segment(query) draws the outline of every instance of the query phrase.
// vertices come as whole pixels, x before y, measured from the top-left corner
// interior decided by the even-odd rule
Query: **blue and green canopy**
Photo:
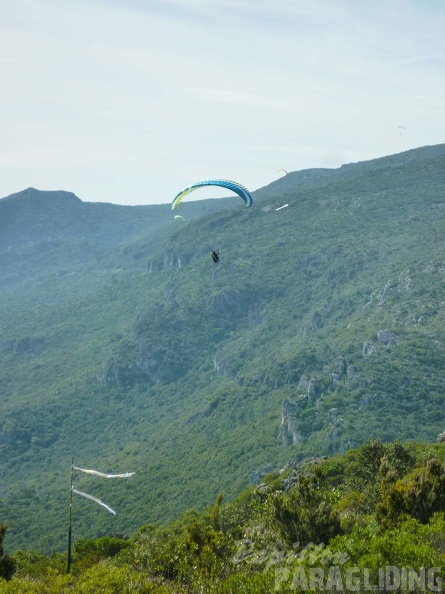
[[[253,201],[251,193],[242,185],[236,182],[228,180],[208,180],[195,183],[179,192],[172,202],[172,210],[175,210],[179,205],[183,198],[190,193],[202,187],[209,186],[217,186],[225,188],[234,192],[240,196],[245,203],[246,207],[250,207]]]

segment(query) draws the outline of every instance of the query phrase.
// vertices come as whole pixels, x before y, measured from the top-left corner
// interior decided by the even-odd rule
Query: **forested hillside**
[[[182,220],[174,220],[170,206],[124,207],[103,204],[87,205],[68,192],[45,197],[31,218],[29,201],[43,197],[34,190],[0,200],[0,230],[8,229],[8,238],[0,246],[0,520],[7,522],[9,549],[33,549],[42,553],[65,548],[71,456],[78,466],[110,472],[137,472],[131,479],[113,482],[76,474],[75,487],[99,497],[117,511],[116,517],[83,498],[75,499],[74,539],[132,533],[144,524],[175,519],[184,510],[210,505],[221,492],[228,501],[268,472],[309,457],[340,454],[371,439],[433,442],[445,428],[445,300],[445,144],[333,169],[294,171],[253,193],[254,203],[249,209],[237,198],[181,203]],[[210,249],[220,250],[220,263],[212,263]]]
[[[5,594],[52,594],[101,592],[137,594],[209,593],[218,594],[260,594],[328,591],[337,592],[397,591],[402,592],[442,592],[444,580],[445,480],[444,445],[387,443],[373,441],[343,455],[325,459],[313,458],[295,466],[288,465],[266,476],[261,484],[249,487],[228,504],[219,494],[212,505],[198,513],[192,511],[165,525],[146,524],[129,538],[115,535],[77,541],[73,548],[68,572],[67,551],[44,557],[33,552],[18,551],[12,556],[1,549],[8,539],[6,528],[0,525],[0,593]]]

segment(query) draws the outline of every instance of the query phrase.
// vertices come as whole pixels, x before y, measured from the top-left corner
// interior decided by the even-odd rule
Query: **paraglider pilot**
[[[212,250],[211,255],[212,258],[215,263],[219,262],[219,252],[217,252],[214,250]]]

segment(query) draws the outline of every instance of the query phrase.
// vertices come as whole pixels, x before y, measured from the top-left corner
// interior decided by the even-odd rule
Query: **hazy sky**
[[[62,189],[74,192],[83,200],[131,204],[169,203],[182,188],[196,181],[217,177],[236,180],[253,191],[280,177],[279,168],[291,171],[314,167],[331,167],[445,142],[445,0],[13,0],[0,0],[0,197],[30,186],[45,190]],[[221,195],[200,190],[193,198]]]

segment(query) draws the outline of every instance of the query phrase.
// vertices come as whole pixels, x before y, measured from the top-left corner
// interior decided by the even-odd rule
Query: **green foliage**
[[[331,493],[321,487],[322,473],[320,469],[316,468],[313,474],[309,475],[300,474],[296,484],[287,495],[282,492],[275,493],[271,499],[274,516],[278,522],[279,528],[288,543],[298,543],[301,547],[311,542],[318,543],[327,542],[333,537],[341,532],[341,527],[339,515],[331,503]]]
[[[386,485],[394,484],[412,463],[403,453],[382,447],[392,441],[433,443],[445,427],[444,387],[445,377],[443,213],[444,145],[439,145],[337,169],[294,172],[255,193],[252,209],[240,208],[236,198],[182,203],[187,222],[178,227],[169,205],[134,207],[82,203],[73,195],[29,191],[0,201],[0,253],[0,517],[8,522],[9,548],[51,553],[65,551],[70,462],[107,471],[137,471],[129,481],[108,481],[75,475],[76,487],[101,498],[119,513],[114,517],[91,502],[75,499],[73,513],[73,539],[95,539],[112,534],[129,535],[143,525],[170,521],[189,508],[202,509],[212,504],[220,491],[229,502],[250,484],[256,486],[274,469],[266,489],[284,491],[279,469],[298,466],[306,458],[334,456],[323,468],[327,488],[337,490],[330,505],[338,509],[344,530],[365,511],[371,515]],[[246,513],[250,523],[243,527],[251,536],[263,530],[265,541],[274,539],[271,516],[263,515],[262,503],[249,494],[236,510],[221,506],[219,530],[227,526],[233,539],[243,534],[242,515]],[[378,441],[362,455],[370,460],[344,476],[343,469],[361,444]],[[219,249],[222,261],[215,266],[209,257],[211,248]],[[277,213],[275,209],[285,201],[290,207]]]
[[[299,478],[288,491],[283,486],[293,475],[291,470],[281,473],[281,480],[274,472],[259,489],[247,488],[234,501],[223,504],[222,495],[218,495],[213,505],[200,512],[190,511],[168,525],[145,525],[130,539],[111,537],[76,542],[71,575],[66,575],[65,555],[42,556],[31,552],[16,552],[17,572],[8,582],[0,578],[0,594],[86,594],[92,592],[107,594],[176,594],[198,592],[213,594],[255,594],[276,591],[285,594],[295,592],[297,584],[310,584],[310,574],[315,571],[326,580],[335,576],[346,584],[349,569],[363,577],[366,571],[368,584],[378,584],[382,568],[395,567],[409,586],[410,580],[422,591],[422,576],[432,569],[436,581],[444,578],[445,554],[445,504],[441,498],[440,486],[443,476],[443,462],[437,459],[423,460],[431,446],[419,444],[410,448],[398,442],[386,444],[372,442],[345,455],[311,464],[307,462],[293,469]],[[424,522],[415,519],[419,509],[414,505],[406,508],[395,526],[388,522],[381,522],[381,501],[374,505],[371,491],[354,492],[346,479],[353,470],[359,475],[374,480],[383,497],[392,486],[402,482],[410,489],[416,482],[434,489],[436,507],[443,507]],[[392,473],[398,477],[395,481],[387,476]],[[407,502],[414,503],[414,492]]]
[[[348,467],[346,473],[346,481],[349,489],[362,492],[366,495],[361,501],[368,500],[368,510],[375,505],[380,496],[380,486],[383,478],[385,483],[394,481],[400,476],[404,474],[414,466],[415,460],[414,456],[398,441],[388,444],[384,444],[377,440],[360,448],[355,459]]]
[[[348,535],[336,537],[330,544],[330,549],[334,552],[340,552],[347,557],[347,566],[352,567],[366,568],[370,570],[373,583],[378,583],[378,569],[390,566],[401,568],[412,568],[419,572],[424,568],[444,568],[445,552],[443,537],[444,523],[444,513],[433,516],[430,523],[423,526],[412,518],[407,519],[396,528],[380,533],[374,525],[356,527]]]
[[[95,540],[90,539],[86,540],[77,541],[73,549],[72,562],[77,571],[78,571],[96,564],[101,560],[113,557],[130,546],[129,541],[114,537],[110,537],[106,536]]]
[[[129,555],[123,557],[130,559],[135,569],[146,571],[155,576],[181,584],[187,584],[200,583],[204,581],[219,581],[227,575],[231,564],[230,560],[234,553],[234,542],[230,535],[219,528],[220,521],[219,510],[222,501],[219,496],[214,506],[205,514],[200,517],[184,518],[183,522],[177,526],[175,532],[153,529],[139,533],[136,545]]]
[[[348,467],[347,474],[350,483],[355,486],[355,484],[363,486],[364,485],[375,484],[376,479],[380,469],[382,459],[385,454],[385,446],[378,440],[367,444],[359,450],[356,460]]]
[[[47,557],[34,552],[35,551],[23,551],[19,550],[14,553],[14,559],[17,565],[17,575],[31,579],[40,579],[45,577],[48,572],[62,574],[66,571],[67,561],[66,554],[54,553]]]
[[[387,484],[383,484],[383,491],[382,498],[377,508],[377,516],[382,524],[389,525],[399,522],[399,518],[407,514],[422,523],[427,523],[434,513],[445,510],[445,463],[433,458],[427,462],[426,466],[417,469],[396,481],[391,481]]]
[[[226,579],[218,584],[213,591],[216,594],[270,594],[273,590],[274,586],[274,582],[270,575],[258,574],[250,572],[245,573],[238,573],[230,576]]]
[[[0,524],[0,578],[3,578],[5,580],[10,580],[14,574],[16,569],[16,564],[15,559],[5,553],[3,543],[4,538],[7,528],[7,524]]]

